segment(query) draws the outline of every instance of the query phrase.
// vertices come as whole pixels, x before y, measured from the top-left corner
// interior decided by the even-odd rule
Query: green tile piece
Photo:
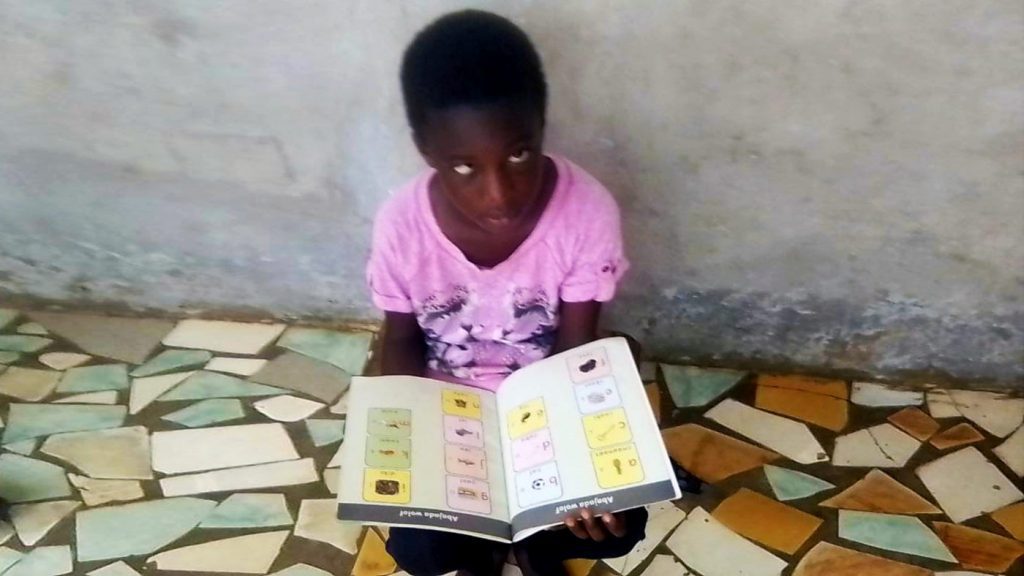
[[[214,357],[211,352],[203,350],[165,350],[131,372],[131,377],[142,377],[159,375],[179,371],[185,371],[201,367]]]
[[[127,364],[109,364],[72,368],[67,370],[57,387],[57,392],[68,393],[74,393],[129,389],[129,384]]]
[[[230,376],[213,372],[201,371],[193,375],[161,397],[157,401],[195,400],[214,398],[249,397],[270,396],[290,393],[284,389],[250,382]]]
[[[771,465],[765,464],[763,469],[777,500],[786,501],[804,498],[835,487],[835,485],[805,473]]]
[[[20,560],[24,555],[23,553],[7,547],[0,547],[0,574],[1,574]]]
[[[241,401],[234,399],[209,399],[198,402],[180,410],[173,412],[162,417],[163,419],[192,428],[241,418],[245,416]]]
[[[70,546],[42,546],[29,551],[22,559],[6,572],[2,576],[59,576],[70,573],[73,568],[71,550]]]
[[[47,462],[30,458],[16,454],[6,453],[0,456],[0,497],[11,503],[29,502],[64,497],[72,495],[72,491],[66,477],[66,472],[63,468]]]
[[[20,334],[37,335],[47,336],[48,332],[41,324],[34,322],[28,322],[19,326],[16,331]]]
[[[17,310],[4,308],[0,308],[0,329],[2,329],[12,322],[19,316],[19,312]]]
[[[294,327],[285,331],[276,345],[310,357],[325,361],[353,375],[362,375],[374,334],[367,332],[340,332],[322,329]]]
[[[10,405],[9,416],[2,442],[7,444],[37,437],[66,432],[87,431],[120,427],[124,421],[128,409],[124,406],[86,405],[57,405],[16,403]]]
[[[956,563],[956,559],[935,533],[916,517],[847,510],[839,510],[839,537],[845,539],[885,550]]]
[[[252,528],[286,526],[292,525],[294,521],[287,507],[284,495],[280,494],[233,494],[225,500],[200,524],[199,528]]]
[[[328,419],[307,419],[305,422],[307,429],[315,447],[319,447],[335,443],[344,438],[346,420]]]
[[[9,351],[31,353],[37,352],[50,345],[53,341],[48,338],[38,336],[26,335],[0,335],[0,350]]]
[[[21,356],[21,352],[7,351],[0,351],[0,364],[11,364],[17,361]]]
[[[38,439],[30,439],[3,445],[3,449],[19,454],[27,456],[32,454],[38,446]]]
[[[332,576],[330,573],[315,567],[303,563],[299,563],[269,575],[270,576]]]
[[[680,408],[698,407],[706,405],[724,394],[737,384],[745,377],[746,372],[722,369],[707,369],[689,366],[682,366],[662,364],[661,366],[669,392],[675,405]]]
[[[216,502],[203,499],[184,497],[156,500],[81,511],[76,516],[76,533],[78,560],[83,562],[121,558],[149,554],[173,542],[197,526],[216,506]]]

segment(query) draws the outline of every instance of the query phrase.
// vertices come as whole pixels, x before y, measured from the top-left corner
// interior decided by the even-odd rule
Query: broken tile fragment
[[[16,332],[20,334],[43,336],[47,335],[48,331],[41,325],[35,322],[28,322],[18,326]]]
[[[584,559],[571,559],[563,562],[563,566],[568,576],[588,576],[591,570],[596,563],[596,560]]]
[[[1000,393],[970,390],[948,390],[949,395],[959,412],[965,417],[989,433],[1000,438],[1005,438],[1024,423],[1024,398],[1011,397]]]
[[[649,565],[639,576],[695,576],[685,568],[686,567],[673,557],[665,554],[659,554],[653,559]]]
[[[806,464],[828,461],[829,457],[823,448],[810,431],[805,424],[784,418],[746,405],[732,399],[727,398],[706,413],[706,417],[799,463]]]
[[[1022,426],[1001,444],[993,449],[994,454],[1005,463],[1010,470],[1019,477],[1024,477],[1024,426]]]
[[[164,415],[162,419],[177,423],[190,428],[202,427],[217,423],[243,418],[245,414],[241,401],[237,399],[208,399],[190,405],[180,410]]]
[[[330,460],[326,466],[327,468],[331,468],[340,467],[341,461],[342,447],[340,444],[339,446],[331,460]]]
[[[232,354],[257,355],[286,329],[284,324],[267,324],[191,319],[186,319],[179,322],[170,333],[165,336],[162,341],[165,346],[177,348],[199,349]]]
[[[199,524],[216,505],[215,501],[193,498],[168,498],[116,506],[96,508],[79,512],[76,516],[76,537],[79,562],[124,558],[147,554],[164,547],[183,536]]]
[[[69,473],[68,477],[71,483],[78,489],[83,500],[87,506],[96,506],[112,502],[120,502],[136,500],[144,497],[144,493],[140,482],[136,480],[119,480],[97,479]]]
[[[170,391],[158,398],[159,401],[196,400],[211,398],[254,397],[287,394],[287,390],[246,381],[235,377],[213,372],[199,371],[190,376]]]
[[[937,536],[922,522],[917,517],[858,511],[840,510],[839,515],[838,533],[841,538],[880,549],[953,563],[956,563],[956,559]]]
[[[289,533],[288,531],[276,531],[235,537],[165,551],[148,558],[147,564],[154,563],[160,571],[208,572],[224,572],[250,574],[266,574],[277,557]]]
[[[356,554],[358,538],[362,531],[362,526],[356,523],[340,521],[337,517],[337,500],[333,499],[302,500],[294,532],[296,536],[328,544],[349,554]]]
[[[53,403],[62,404],[62,403],[79,404],[90,404],[113,405],[118,403],[118,392],[114,390],[107,391],[91,392],[64,397],[53,401]]]
[[[696,507],[687,517],[666,543],[669,549],[687,566],[704,576],[778,576],[787,566],[786,562],[759,547],[733,532],[711,516],[702,507]]]
[[[34,353],[43,349],[52,344],[53,340],[44,337],[27,335],[0,335],[0,350],[7,351],[25,353]]]
[[[42,546],[33,549],[24,555],[20,561],[3,574],[3,576],[59,576],[70,573],[73,569],[72,556],[70,546]]]
[[[18,310],[7,308],[0,308],[0,329],[2,329],[19,317],[20,314]]]
[[[349,388],[351,375],[327,363],[292,352],[286,352],[273,360],[251,377],[251,381],[300,392],[328,403],[333,402]]]
[[[196,474],[190,474],[171,477],[160,480],[161,489],[165,497],[218,492],[288,486],[318,482],[319,478],[312,458],[241,467]]]
[[[348,408],[348,396],[347,392],[342,395],[334,405],[332,405],[329,411],[334,414],[343,415],[347,414]]]
[[[304,424],[315,447],[320,447],[335,443],[343,439],[346,425],[346,420],[321,419],[307,419]]]
[[[67,370],[57,387],[57,392],[68,393],[76,393],[109,390],[123,390],[129,387],[127,365],[123,364],[102,365],[78,367]]]
[[[15,533],[13,526],[7,522],[0,521],[0,545],[5,544]],[[0,570],[0,574],[2,574],[2,570]]]
[[[933,389],[926,392],[926,400],[929,414],[935,419],[960,417],[961,415],[948,391],[943,389]]]
[[[974,447],[967,447],[958,451],[939,458],[918,468],[916,474],[936,499],[939,505],[953,521],[959,523],[984,513],[993,511],[1024,498],[1024,494]]]
[[[742,441],[695,424],[685,424],[661,431],[669,456],[679,465],[705,482],[714,483],[778,459],[779,455]]]
[[[129,404],[129,413],[135,415],[169,390],[197,372],[182,372],[164,375],[140,378],[136,378],[132,380]]]
[[[834,466],[897,468],[903,467],[916,452],[921,443],[889,423],[884,423],[836,438],[833,460]]]
[[[340,473],[340,468],[326,468],[323,472],[323,482],[328,490],[333,495],[337,495],[339,489]]]
[[[86,573],[89,576],[141,576],[138,572],[122,561],[119,561]]]
[[[39,362],[46,366],[55,370],[61,371],[79,366],[91,360],[93,358],[86,354],[67,352],[51,352],[42,354],[38,358]]]
[[[290,327],[281,337],[277,345],[303,355],[323,361],[343,370],[350,375],[357,376],[363,373],[373,339],[373,334],[369,332],[340,332],[316,328]]]
[[[134,377],[147,377],[176,372],[192,370],[203,366],[212,359],[212,353],[205,350],[172,350],[164,351],[133,370],[130,375]]]
[[[0,371],[0,395],[8,396],[27,401],[40,401],[52,393],[61,377],[61,373],[56,371],[27,368],[13,366]]]
[[[21,441],[3,445],[3,448],[9,451],[17,453],[26,456],[30,456],[35,450],[39,442],[37,439],[31,439],[29,440]]]
[[[786,501],[805,498],[829,489],[835,488],[835,485],[808,474],[801,472],[771,465],[765,464],[763,468],[768,481],[776,498],[781,501]]]
[[[977,442],[983,440],[984,436],[968,423],[959,423],[946,430],[939,433],[931,438],[930,443],[940,450],[945,450]]]
[[[222,357],[214,357],[203,368],[208,371],[220,372],[243,376],[250,376],[256,373],[266,365],[268,360],[260,358],[244,358]]]
[[[131,480],[146,480],[154,477],[150,467],[151,453],[148,432],[145,427],[136,426],[95,431],[60,434],[49,437],[41,448],[42,452],[66,462],[92,478]]]
[[[295,422],[305,419],[326,406],[325,404],[289,395],[282,395],[258,401],[253,404],[253,408],[267,417],[280,422]]]
[[[845,428],[848,421],[848,404],[846,400],[832,396],[797,390],[759,385],[756,390],[755,407],[800,420],[837,432]]]
[[[0,498],[12,503],[28,502],[72,496],[71,488],[65,477],[65,471],[60,467],[50,463],[16,454],[5,453],[0,456]]]
[[[760,374],[757,378],[757,385],[797,390],[818,394],[826,395],[845,400],[850,396],[845,382],[840,380],[799,375]]]
[[[933,576],[933,571],[841,547],[822,541],[815,545],[799,562],[791,575],[793,576]]]
[[[929,439],[939,430],[940,426],[938,422],[916,407],[908,407],[889,416],[887,420],[918,440],[923,442]]]
[[[1020,541],[1024,541],[1024,502],[1013,504],[990,513],[991,518],[1002,526],[1012,537]]]
[[[24,553],[5,547],[0,547],[0,574],[2,574],[12,566],[22,559],[24,555]]]
[[[79,348],[90,354],[133,364],[141,364],[159,344],[160,340],[173,326],[173,322],[155,319],[146,319],[102,316],[98,315],[51,313],[29,313],[30,318],[44,326],[51,332],[71,341]]]
[[[366,534],[355,561],[351,576],[386,576],[394,572],[397,567],[396,562],[386,550],[384,542],[375,531],[369,530]]]
[[[661,367],[667,388],[675,406],[679,408],[702,407],[719,398],[739,383],[746,376],[745,372],[721,369],[709,369],[690,366],[682,366],[662,364]]]
[[[20,359],[22,354],[20,352],[6,351],[0,351],[0,371],[3,371],[4,369],[3,365],[7,365],[12,364]]]
[[[657,383],[644,384],[644,390],[653,414],[657,423],[660,424],[662,419],[661,408],[661,394],[660,389]]]
[[[167,474],[178,474],[298,459],[298,455],[284,426],[276,424],[259,424],[154,432],[151,440],[153,470]]]
[[[1024,543],[981,530],[965,526],[943,522],[932,522],[937,535],[941,539],[964,568],[989,572],[1004,572],[1024,553]]]
[[[721,502],[711,516],[733,531],[766,547],[792,555],[811,537],[824,520],[745,488],[741,489]]]
[[[940,514],[941,510],[910,489],[879,470],[875,469],[870,471],[860,480],[839,494],[820,503],[819,506],[852,510],[898,514]]]
[[[303,563],[299,563],[272,574],[268,576],[332,576],[330,573],[315,567]]]
[[[629,574],[647,559],[650,555],[685,518],[687,514],[670,502],[663,502],[646,507],[650,516],[645,531],[645,538],[636,544],[632,550],[625,556],[603,560],[606,564],[620,574]]]
[[[17,532],[20,541],[27,546],[33,546],[43,538],[54,527],[64,518],[76,509],[82,504],[73,500],[16,505],[12,507],[10,513],[12,522]]]
[[[269,493],[245,494],[232,494],[220,504],[200,524],[199,528],[254,528],[288,526],[292,525],[293,521],[283,494]]]
[[[66,432],[94,430],[119,427],[127,416],[125,406],[63,405],[25,404],[10,404],[8,423],[3,438],[3,443],[10,443],[42,436]]]
[[[853,382],[852,387],[851,401],[855,404],[870,407],[885,407],[918,406],[924,403],[924,392],[919,390],[902,389],[879,383],[865,382]]]

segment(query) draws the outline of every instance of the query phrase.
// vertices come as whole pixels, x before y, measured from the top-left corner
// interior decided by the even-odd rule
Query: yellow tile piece
[[[925,441],[932,437],[940,428],[940,424],[927,414],[915,407],[908,407],[889,416],[888,420],[892,423],[920,441]]]
[[[352,576],[386,576],[396,571],[397,565],[395,561],[386,550],[384,542],[374,530],[368,530],[358,553],[352,572]]]
[[[932,522],[935,532],[965,569],[977,570],[1000,573],[1006,571],[1024,552],[1024,543],[974,528],[943,522]]]
[[[748,443],[695,424],[685,424],[661,431],[662,436],[670,456],[676,463],[706,482],[714,483],[734,475],[774,461],[781,456]]]
[[[584,559],[572,559],[564,562],[563,565],[570,576],[588,576],[591,570],[596,563],[596,560]]]
[[[825,542],[818,542],[800,561],[792,573],[793,576],[935,576],[933,571],[845,548]]]
[[[645,384],[644,389],[657,423],[660,424],[662,419],[661,410],[661,393],[657,383]]]
[[[837,432],[844,429],[848,421],[848,404],[846,400],[832,396],[798,390],[761,385],[757,387],[755,405],[759,408],[787,416]]]
[[[741,489],[723,501],[713,512],[712,516],[726,526],[741,535],[776,550],[789,554],[795,554],[824,521],[819,518],[745,488]]]
[[[906,515],[925,514],[940,514],[941,510],[918,494],[879,470],[873,469],[863,478],[839,494],[820,503],[820,506],[852,510]]]
[[[1017,540],[1024,541],[1024,502],[1020,502],[1002,508],[991,513],[989,515]]]
[[[932,445],[941,450],[945,450],[984,440],[984,436],[968,423],[960,423],[932,437],[930,441]]]
[[[757,378],[757,384],[759,385],[796,390],[801,390],[817,394],[827,395],[846,400],[849,398],[849,392],[845,381],[799,375],[760,374]]]

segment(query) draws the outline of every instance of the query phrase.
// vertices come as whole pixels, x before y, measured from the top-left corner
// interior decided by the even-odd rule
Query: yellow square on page
[[[583,417],[583,424],[589,446],[596,449],[632,441],[632,434],[630,430],[624,409],[619,408]]]
[[[442,390],[442,404],[444,413],[456,416],[481,420],[481,401],[479,395],[468,392],[452,390]]]
[[[640,482],[644,480],[644,473],[634,443],[629,445],[592,451],[591,456],[600,487],[606,489],[614,488]]]
[[[400,504],[407,504],[411,497],[411,473],[406,470],[386,470],[367,468],[364,472],[363,499],[369,502],[374,502]]]
[[[537,398],[521,405],[513,409],[507,414],[509,435],[512,439],[516,439],[520,437],[547,426],[546,412],[542,398]]]

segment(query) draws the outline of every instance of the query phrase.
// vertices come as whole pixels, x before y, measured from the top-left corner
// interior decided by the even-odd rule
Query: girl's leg
[[[499,573],[501,564],[507,554],[508,546],[479,538],[439,531],[396,527],[391,529],[386,549],[396,561],[399,567],[413,576],[436,576],[455,571],[464,571],[471,574],[488,575]]]
[[[577,558],[588,559],[598,559],[619,557],[628,554],[638,542],[644,538],[648,514],[646,508],[637,508],[623,512],[627,533],[621,538],[609,537],[600,542],[579,539],[566,529],[543,531],[532,536],[516,545],[516,558],[526,576],[533,574],[544,576],[566,574],[561,564],[565,560]]]

